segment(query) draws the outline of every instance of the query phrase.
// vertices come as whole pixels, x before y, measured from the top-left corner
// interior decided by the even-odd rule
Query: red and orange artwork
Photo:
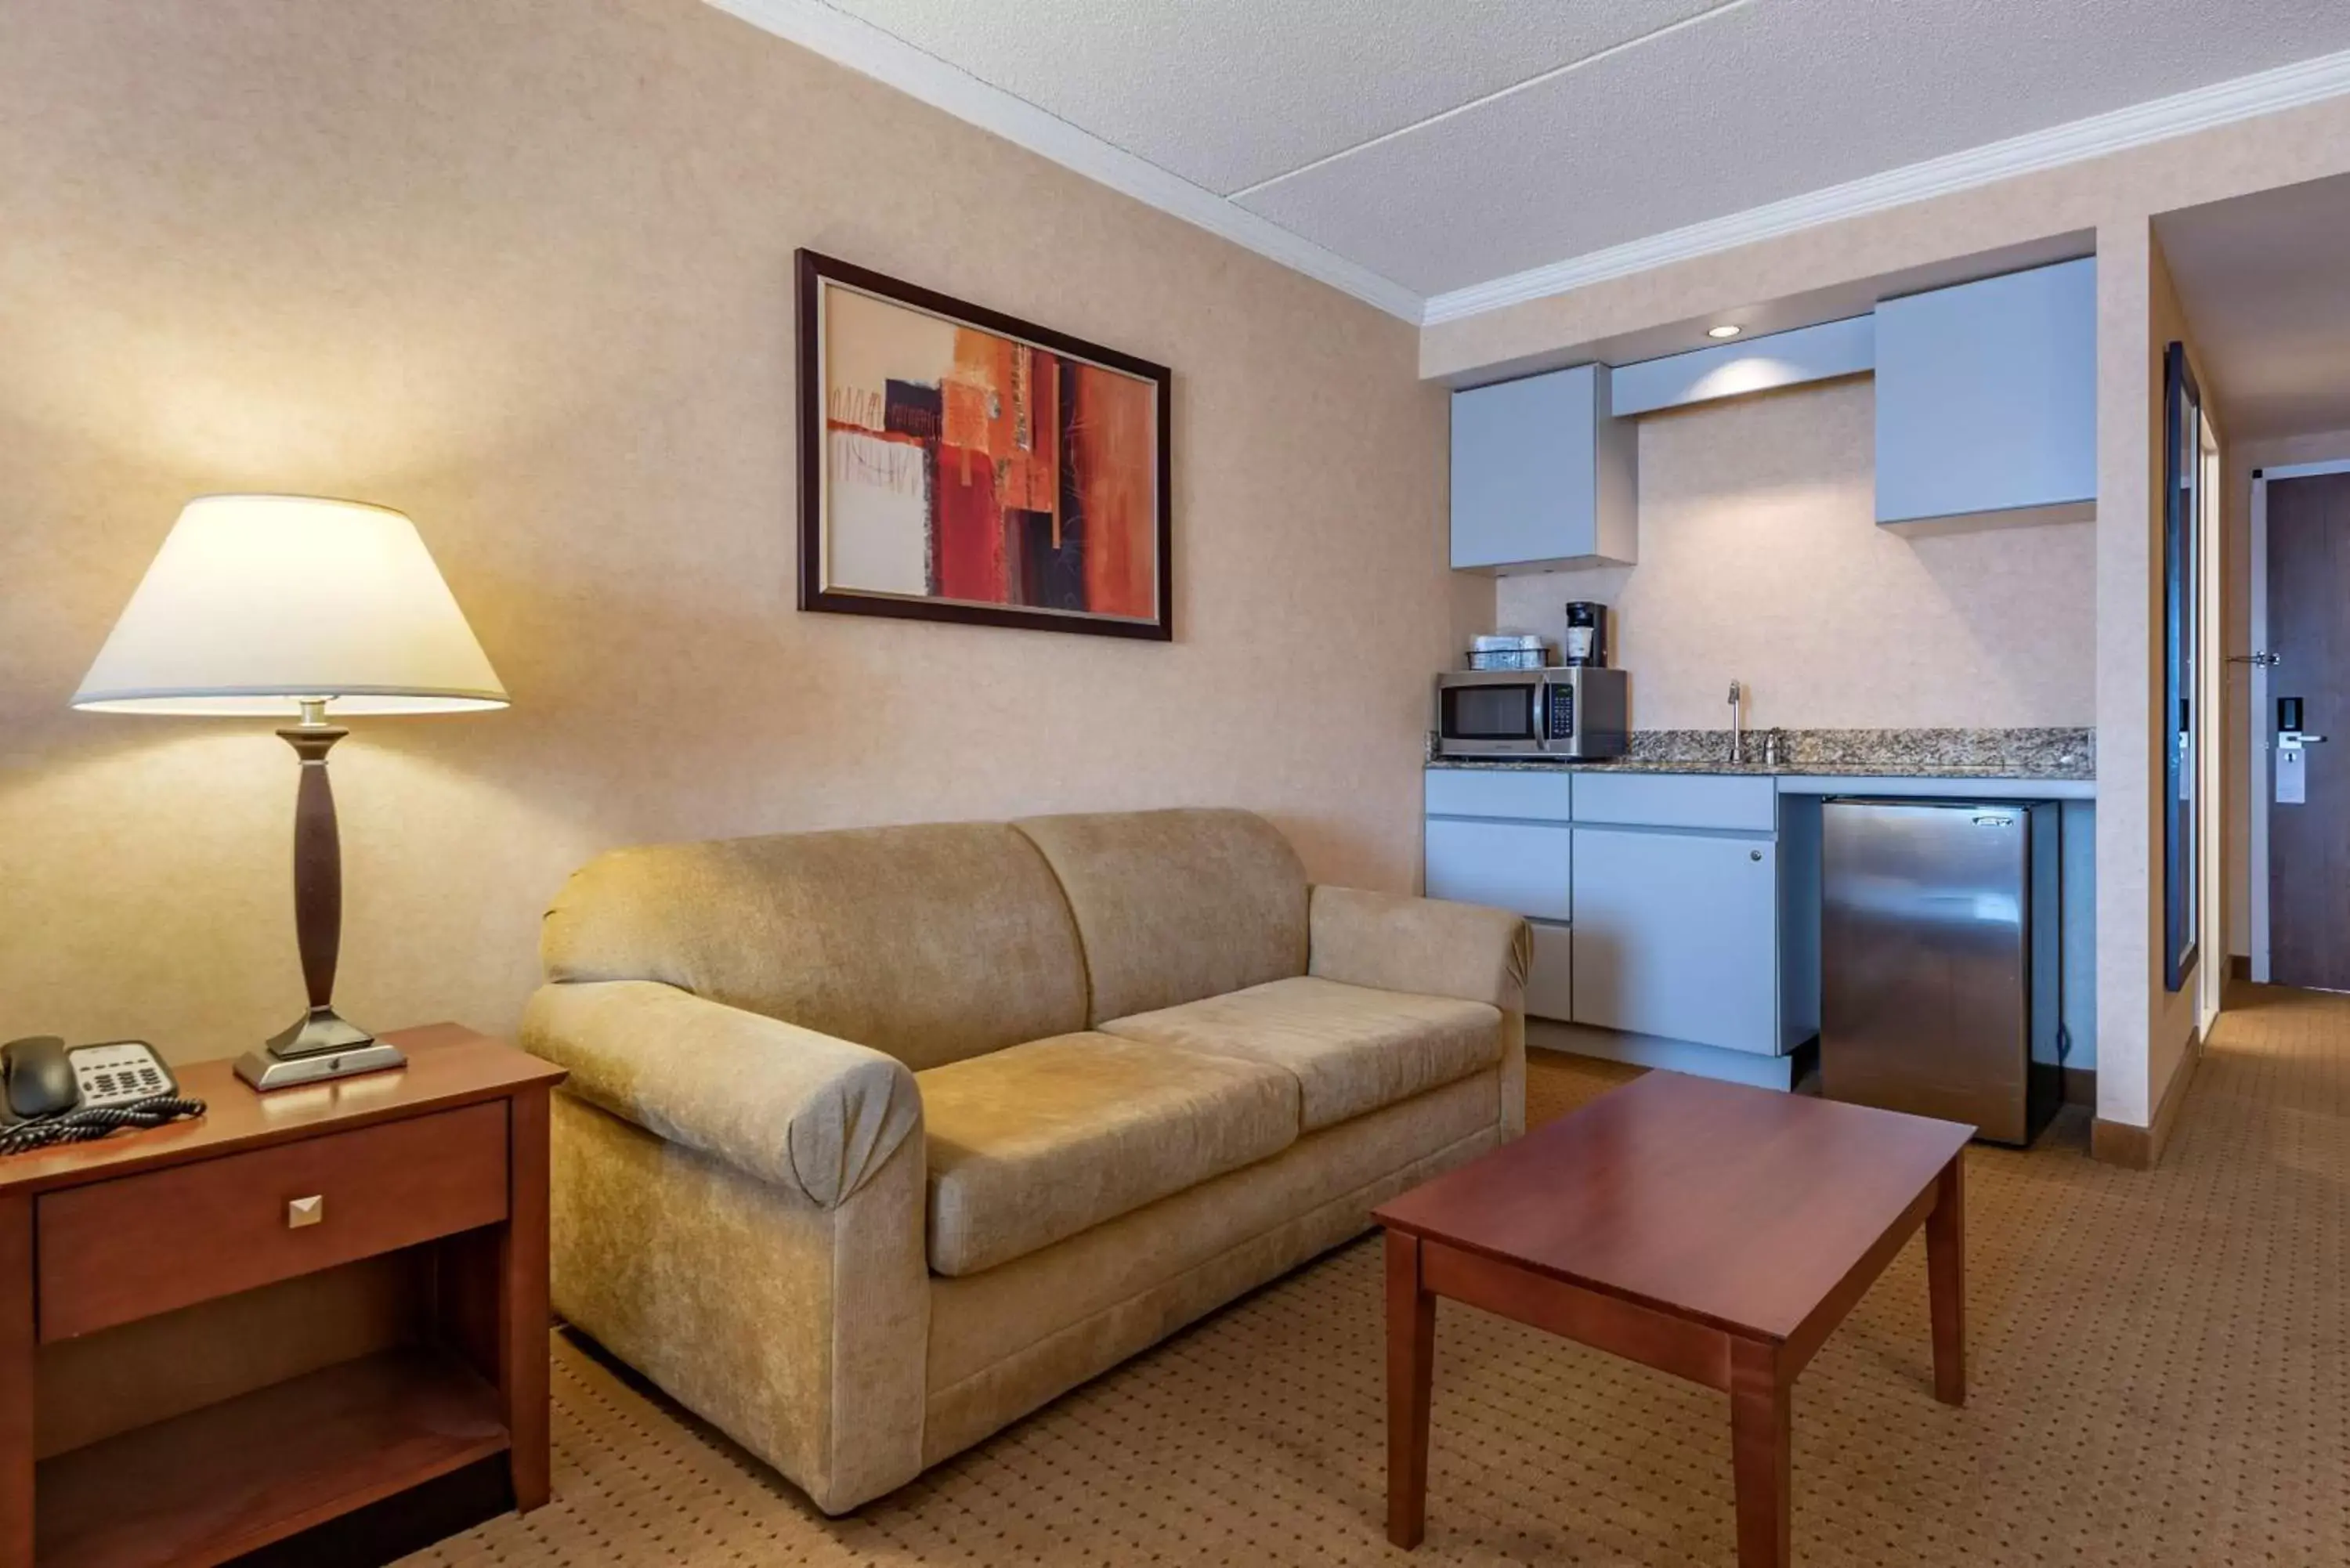
[[[827,279],[820,285],[823,480],[819,502],[824,594],[887,597],[1152,624],[1161,617],[1160,382]]]

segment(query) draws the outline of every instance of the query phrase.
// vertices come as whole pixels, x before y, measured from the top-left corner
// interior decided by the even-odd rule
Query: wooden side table
[[[183,1092],[210,1103],[205,1118],[0,1160],[0,1568],[191,1568],[222,1562],[502,1454],[516,1507],[526,1511],[548,1499],[548,1096],[563,1070],[460,1026],[442,1023],[389,1036],[411,1055],[408,1069],[257,1096],[221,1060],[180,1070]]]

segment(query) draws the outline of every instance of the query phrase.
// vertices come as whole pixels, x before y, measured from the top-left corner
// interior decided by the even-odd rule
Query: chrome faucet
[[[1733,680],[1729,686],[1728,701],[1731,710],[1732,722],[1730,763],[1734,767],[1744,763],[1744,734],[1742,720],[1742,702],[1745,693],[1741,682]]]

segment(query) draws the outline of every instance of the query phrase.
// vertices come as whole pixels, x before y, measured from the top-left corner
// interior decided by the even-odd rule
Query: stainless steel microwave
[[[1513,757],[1583,759],[1621,756],[1627,749],[1627,672],[1617,669],[1584,666],[1511,670],[1453,671],[1439,675],[1436,681],[1434,722],[1438,755],[1449,757]]]

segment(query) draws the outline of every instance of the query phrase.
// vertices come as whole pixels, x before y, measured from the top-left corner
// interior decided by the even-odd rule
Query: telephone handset
[[[124,1041],[68,1048],[58,1036],[33,1036],[0,1045],[0,1156],[100,1137],[120,1127],[152,1127],[180,1117],[204,1115],[204,1103],[181,1097],[177,1082],[161,1058],[144,1042]]]

